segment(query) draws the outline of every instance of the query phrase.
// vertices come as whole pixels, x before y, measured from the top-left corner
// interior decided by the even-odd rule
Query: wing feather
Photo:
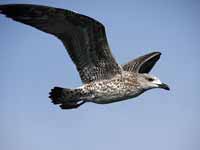
[[[126,64],[122,65],[123,69],[123,70],[132,72],[143,73],[149,73],[153,67],[159,59],[161,54],[160,52],[151,52],[153,53],[149,53],[145,55],[139,57],[131,61]]]
[[[16,21],[32,26],[40,30],[54,35],[62,41],[68,52],[72,60],[76,66],[79,73],[82,81],[86,83],[102,79],[108,79],[117,74],[121,73],[121,68],[116,62],[110,50],[107,40],[104,26],[99,22],[89,17],[67,10],[45,6],[26,4],[11,4],[7,5],[0,5],[0,13],[4,14],[9,17]]]

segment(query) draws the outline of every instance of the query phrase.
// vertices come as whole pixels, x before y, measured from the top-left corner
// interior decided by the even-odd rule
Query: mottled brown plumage
[[[54,104],[59,104],[62,109],[68,109],[77,108],[86,102],[92,102],[102,104],[110,103],[135,97],[147,90],[153,88],[159,88],[170,89],[166,84],[162,84],[159,79],[148,74],[160,57],[161,53],[159,52],[155,52],[144,55],[121,66],[115,60],[110,50],[107,40],[104,26],[98,21],[92,18],[67,10],[45,6],[26,4],[10,4],[8,5],[0,5],[0,13],[4,14],[8,17],[14,20],[36,28],[47,33],[49,33],[55,36],[61,40],[67,50],[79,73],[81,79],[84,85],[76,89],[71,89],[56,87],[52,89],[49,96]]]

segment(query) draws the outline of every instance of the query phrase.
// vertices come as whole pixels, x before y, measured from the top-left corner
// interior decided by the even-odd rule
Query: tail
[[[84,93],[82,89],[69,89],[58,87],[54,87],[49,94],[50,94],[49,98],[51,99],[53,104],[58,105],[63,109],[70,109],[77,108],[84,103],[86,102],[82,100],[81,101],[81,97],[82,97]]]

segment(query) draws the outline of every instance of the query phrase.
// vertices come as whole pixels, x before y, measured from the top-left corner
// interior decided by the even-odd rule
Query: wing
[[[161,54],[160,52],[153,52],[148,54],[147,54],[143,56],[141,56],[133,60],[122,66],[123,68],[123,70],[132,72],[145,73],[149,73],[155,64],[159,59]]]
[[[108,79],[117,74],[121,73],[121,68],[116,62],[114,58],[111,53],[106,37],[105,30],[104,26],[99,22],[89,17],[67,10],[56,8],[44,6],[25,4],[11,4],[9,5],[0,5],[0,13],[4,14],[9,17],[16,21],[32,26],[40,30],[54,35],[62,41],[77,69],[80,75],[81,79],[84,83],[88,83],[97,80],[104,79]]]

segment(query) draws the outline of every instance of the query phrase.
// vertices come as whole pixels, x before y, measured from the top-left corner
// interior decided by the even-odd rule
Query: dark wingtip
[[[162,54],[162,53],[158,51],[153,51],[155,52],[150,53],[155,56],[159,56],[159,58]]]
[[[0,5],[0,13],[6,15],[6,16],[11,18],[22,15],[23,13],[23,15],[27,13],[27,9],[29,9],[25,7],[27,6],[31,6],[32,5],[24,4],[6,4],[4,5]]]
[[[144,60],[142,64],[141,62],[142,65],[140,66],[139,73],[149,73],[156,63],[160,58],[161,54],[161,52],[155,51],[156,52],[152,52],[145,55],[143,57]]]
[[[9,9],[7,8],[12,8],[10,7],[14,5],[12,4],[7,4],[3,5],[0,5],[0,11],[5,11]]]
[[[8,16],[16,14],[16,8],[12,6],[16,5],[14,4],[8,4],[6,5],[0,5],[0,14],[4,14],[4,15]]]
[[[0,13],[3,14],[4,9],[5,11],[6,6],[7,5],[0,5]]]

